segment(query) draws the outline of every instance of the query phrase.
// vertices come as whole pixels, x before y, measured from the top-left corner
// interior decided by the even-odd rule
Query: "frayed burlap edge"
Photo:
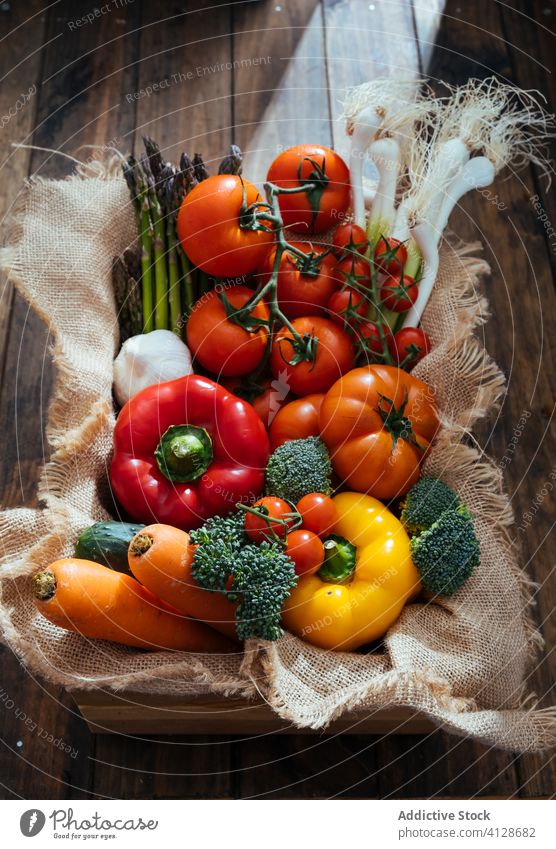
[[[250,656],[252,665],[249,671],[261,697],[280,717],[295,726],[323,731],[336,719],[353,711],[354,726],[364,717],[371,717],[377,711],[390,707],[407,707],[430,718],[438,727],[464,738],[473,737],[488,746],[524,753],[543,751],[556,746],[556,707],[538,708],[534,695],[523,699],[519,708],[510,710],[479,710],[473,699],[455,697],[446,681],[432,672],[425,674],[413,672],[391,670],[375,677],[371,685],[367,684],[338,703],[333,696],[323,702],[321,709],[302,716],[281,698],[276,674],[277,662],[277,646],[271,643],[252,643]],[[476,732],[479,725],[482,733]],[[292,639],[288,634],[284,639]]]

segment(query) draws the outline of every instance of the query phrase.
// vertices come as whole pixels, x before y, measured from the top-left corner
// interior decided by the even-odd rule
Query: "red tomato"
[[[319,413],[324,394],[311,394],[302,398],[292,401],[281,408],[271,423],[269,431],[272,451],[285,442],[292,439],[301,439],[311,436],[319,436]]]
[[[215,175],[199,183],[184,199],[178,212],[177,227],[178,235],[184,250],[191,262],[210,275],[221,277],[239,277],[250,273],[260,266],[274,241],[274,234],[265,231],[244,229],[240,226],[240,213],[243,201],[243,190],[247,206],[262,199],[257,189],[253,184],[234,175]]]
[[[218,376],[238,376],[253,371],[260,363],[264,355],[268,332],[264,327],[253,333],[228,320],[224,306],[216,290],[211,290],[196,302],[187,322],[187,342],[191,352],[202,366]],[[221,289],[233,307],[240,309],[245,305],[253,295],[253,291],[244,286],[239,285]],[[259,319],[268,320],[269,315],[268,308],[263,301],[255,306],[250,315]]]
[[[357,258],[353,255],[351,255],[337,264],[335,272],[338,282],[342,286],[349,286],[358,290],[369,288],[371,283],[369,264],[365,259]]]
[[[275,534],[282,539],[286,538],[287,530],[293,523],[293,518],[288,518],[292,512],[291,506],[283,499],[271,496],[259,499],[252,507],[259,509],[268,516],[268,520],[246,511],[244,525],[246,534],[251,541],[258,543],[268,540],[275,540]],[[271,519],[279,519],[287,522],[287,526],[281,524]]]
[[[325,538],[333,531],[338,518],[336,506],[331,498],[321,493],[311,493],[306,495],[297,503],[296,508],[303,520],[303,528],[314,533],[321,538]]]
[[[392,355],[397,363],[405,369],[409,369],[415,365],[427,354],[430,352],[432,346],[428,335],[420,328],[409,327],[399,330],[389,344]]]
[[[286,555],[292,559],[295,565],[295,571],[298,576],[305,576],[313,574],[319,570],[324,561],[324,547],[322,542],[317,535],[310,531],[301,529],[290,532],[287,537],[286,551]]]
[[[385,279],[380,289],[380,296],[382,304],[388,309],[400,313],[405,312],[410,309],[417,299],[418,295],[418,285],[414,278],[408,275],[390,276]]]
[[[307,315],[326,315],[326,307],[331,296],[338,286],[335,274],[336,260],[331,254],[327,254],[321,261],[315,262],[319,255],[324,254],[325,248],[318,246],[314,247],[307,243],[293,243],[295,247],[303,251],[307,258],[305,262],[296,257],[293,253],[286,251],[282,254],[278,275],[277,292],[280,308],[287,317],[295,318]],[[272,273],[276,253],[274,249],[266,259],[261,272],[262,280],[266,281]]]
[[[313,361],[304,360],[297,363],[290,362],[296,357],[292,331],[284,327],[278,332],[273,342],[270,362],[273,373],[277,376],[286,371],[285,378],[293,393],[300,396],[312,393],[326,392],[335,381],[354,366],[355,355],[352,343],[348,335],[330,320],[318,317],[303,317],[293,320],[293,327],[304,340],[311,339],[316,343],[316,355]]]
[[[357,326],[361,318],[365,316],[367,312],[367,303],[361,294],[351,288],[347,287],[333,294],[328,303],[328,309],[331,320],[343,327],[350,327]]]
[[[291,188],[313,182],[315,189],[291,194],[281,194],[278,199],[284,225],[297,232],[312,233],[322,232],[330,228],[345,214],[350,202],[350,187],[349,170],[345,162],[332,150],[324,146],[305,144],[287,149],[274,160],[269,169],[266,180],[283,188]]]
[[[379,355],[383,354],[383,349],[377,324],[376,322],[366,321],[359,324],[356,329],[356,338],[360,351]],[[382,326],[389,349],[393,338],[392,333],[388,325],[383,322]]]
[[[390,275],[400,275],[407,260],[407,249],[404,243],[393,237],[387,238],[381,236],[375,248],[374,255],[375,265],[382,271]]]
[[[354,252],[364,255],[368,248],[369,244],[365,230],[358,225],[351,223],[345,223],[338,226],[333,237],[333,244],[335,248],[335,253],[341,261]]]

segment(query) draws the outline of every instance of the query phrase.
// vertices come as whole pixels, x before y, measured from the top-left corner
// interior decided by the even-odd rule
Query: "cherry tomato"
[[[367,261],[361,258],[356,258],[355,255],[351,255],[346,258],[337,264],[335,271],[335,275],[340,286],[349,286],[357,290],[365,289],[369,287],[371,282],[369,265]]]
[[[332,499],[326,495],[321,493],[311,493],[306,495],[297,503],[296,508],[303,520],[303,528],[314,533],[321,538],[326,538],[334,529],[335,525],[338,520],[338,515],[336,507]]]
[[[354,252],[365,255],[369,245],[366,233],[364,229],[354,223],[345,223],[338,226],[333,237],[333,244],[335,248],[335,252],[339,260],[342,260]]]
[[[392,355],[397,363],[405,369],[410,369],[420,361],[424,356],[430,352],[432,346],[429,337],[421,328],[408,327],[402,329],[397,332],[389,344]]]
[[[360,293],[348,287],[333,294],[328,303],[328,310],[331,320],[343,327],[350,327],[357,326],[359,320],[365,316],[367,312],[367,303]]]
[[[390,276],[385,279],[380,289],[380,296],[382,304],[388,309],[398,313],[407,312],[418,298],[418,285],[414,278],[408,275],[401,276]]]
[[[300,529],[300,530],[291,531],[287,536],[286,555],[292,559],[295,565],[295,571],[298,576],[305,576],[313,574],[319,570],[324,561],[324,547],[322,542],[317,535],[307,530]]]
[[[377,322],[366,321],[359,324],[356,329],[356,340],[360,351],[378,355],[383,355],[383,348],[379,332]],[[387,324],[383,323],[382,327],[389,350],[393,339],[392,332]]]
[[[246,534],[251,541],[258,543],[268,540],[274,540],[276,533],[282,539],[286,537],[287,530],[293,523],[293,519],[289,519],[288,515],[292,513],[292,508],[285,500],[271,495],[260,499],[252,506],[263,511],[268,516],[268,520],[249,512],[245,513],[244,527]],[[286,521],[287,525],[281,524],[271,519],[280,519]]]
[[[281,383],[279,379],[267,378],[260,382],[261,392],[255,393],[251,390],[249,385],[245,386],[239,378],[227,378],[218,381],[232,392],[250,403],[267,429],[271,424],[279,410],[286,402],[289,388]]]
[[[301,439],[311,436],[319,436],[319,413],[324,394],[311,394],[285,404],[276,415],[270,426],[269,432],[272,451],[285,442],[292,439]]]
[[[393,237],[387,238],[381,236],[375,248],[374,255],[375,265],[382,271],[390,275],[400,275],[407,260],[407,249],[404,243]]]
[[[216,290],[211,290],[196,303],[187,322],[187,342],[191,352],[202,366],[218,376],[236,376],[245,374],[255,369],[260,363],[264,355],[268,332],[265,326],[251,333],[228,319],[224,306]],[[244,306],[253,295],[253,291],[244,286],[239,285],[221,289],[232,306],[239,309]],[[249,316],[266,321],[269,316],[267,305],[260,301],[253,309]]]
[[[294,344],[292,331],[284,327],[276,334],[272,347],[270,363],[275,377],[286,371],[285,379],[294,394],[301,396],[312,393],[326,392],[335,381],[354,366],[355,355],[353,346],[348,334],[331,321],[323,318],[309,316],[293,320],[293,327],[302,339],[312,341],[312,346],[316,345],[316,354],[314,360],[308,361],[292,362],[298,353]]]
[[[280,308],[287,317],[295,318],[307,315],[326,315],[326,308],[331,295],[339,286],[335,275],[336,259],[329,253],[319,261],[319,256],[325,252],[325,248],[318,246],[313,247],[308,243],[293,243],[294,246],[303,251],[307,260],[302,260],[286,249],[282,255],[278,272],[277,293]],[[275,251],[271,251],[261,269],[262,280],[266,281],[271,275],[275,258]]]
[[[284,224],[296,232],[311,233],[323,232],[331,227],[345,214],[350,202],[350,187],[349,170],[346,164],[337,153],[326,147],[318,145],[303,144],[287,149],[274,160],[269,169],[266,180],[284,188],[292,188],[313,182],[315,188],[297,193],[283,194],[278,197],[279,204]]]
[[[251,230],[240,227],[240,214],[243,202],[243,193],[245,189],[245,201],[248,206],[262,199],[257,189],[253,184],[234,175],[217,175],[208,178],[200,183],[187,194],[182,203],[178,214],[177,225],[178,235],[184,250],[191,262],[210,275],[221,277],[239,277],[250,273],[260,266],[274,241],[274,234],[261,230]]]

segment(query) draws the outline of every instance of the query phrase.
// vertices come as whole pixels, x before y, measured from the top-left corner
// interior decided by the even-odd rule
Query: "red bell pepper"
[[[233,510],[237,502],[251,502],[261,494],[264,484],[264,472],[270,451],[268,435],[253,407],[210,379],[194,374],[144,389],[126,403],[119,415],[114,434],[114,456],[109,470],[114,495],[135,521],[167,523],[186,530],[199,526],[210,516],[224,515]]]

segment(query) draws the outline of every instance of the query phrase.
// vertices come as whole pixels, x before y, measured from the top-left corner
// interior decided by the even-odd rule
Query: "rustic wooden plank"
[[[288,722],[281,720],[264,701],[250,701],[212,696],[191,699],[128,693],[111,694],[93,691],[79,693],[75,695],[76,704],[92,731],[167,734],[177,733],[200,734],[262,734],[280,732],[296,734],[301,732]],[[377,711],[360,711],[343,717],[331,724],[330,733],[344,732],[350,734],[382,734],[397,728],[403,733],[424,733],[434,729],[433,724],[425,717],[405,708],[392,707]],[[316,733],[311,729],[302,729],[301,733]]]
[[[60,688],[52,688],[43,682],[35,682],[21,667],[12,653],[2,646],[0,657],[2,668],[2,681],[0,685],[0,758],[3,786],[0,790],[0,798],[9,798],[11,794],[25,798],[79,798],[87,795],[89,782],[89,755],[91,736],[85,723],[77,711],[71,698]]]
[[[175,798],[230,798],[232,791],[230,772],[232,768],[231,757],[231,747],[227,741],[199,736],[191,737],[177,735],[166,738],[137,736],[131,733],[124,735],[117,734],[96,737],[96,752],[90,763],[94,769],[94,790],[96,794],[112,798],[137,798],[142,799]]]
[[[329,146],[331,142],[328,96],[324,62],[324,45],[322,9],[319,1],[278,3],[273,0],[265,0],[257,3],[235,4],[233,8],[234,58],[234,140],[245,152],[245,172],[255,183],[263,183],[270,162],[280,151],[295,144],[316,140]]]
[[[553,482],[550,475],[554,470],[550,448],[550,436],[556,433],[549,414],[554,411],[554,396],[545,395],[546,403],[542,405],[535,432],[528,428],[527,439],[531,449],[523,460],[531,460],[536,439],[544,439],[544,451],[533,458],[539,474],[533,474],[528,464],[516,462],[516,476],[521,472],[532,485],[527,488],[521,515],[527,531],[518,533],[519,537],[526,535],[525,554],[529,560],[531,576],[540,583],[536,619],[540,626],[549,652],[556,643],[556,625],[553,614],[556,603],[556,578],[553,567],[554,526],[551,521],[550,510],[537,509],[537,501],[546,501],[542,491]],[[547,99],[547,108],[553,113],[555,106],[553,81],[556,65],[554,22],[544,14],[547,4],[538,2],[525,3],[517,0],[500,15],[500,30],[507,40],[512,77],[522,88],[539,90]],[[554,234],[556,218],[556,204],[553,191],[549,191],[547,183],[534,166],[527,193],[528,211],[525,233],[528,250],[531,230],[535,235],[535,242],[544,239],[553,278],[556,283],[556,238]],[[556,783],[556,758],[552,755],[526,755],[517,761],[521,795],[528,798],[554,794]],[[553,652],[544,656],[540,667],[534,671],[532,685],[545,704],[555,703],[556,659]],[[554,331],[554,304],[546,300],[543,289],[539,294],[537,311],[545,342],[550,346]],[[554,345],[551,352],[547,349],[543,361],[535,360],[544,372],[554,373]],[[539,248],[530,252],[534,272],[540,273],[542,252]],[[532,525],[528,524],[527,513],[533,513]]]
[[[376,738],[362,738],[340,734],[335,736],[326,735],[316,736],[262,736],[252,743],[246,741],[235,744],[238,761],[241,766],[237,773],[240,798],[266,799],[293,798],[301,799],[334,798],[377,798],[375,759]]]
[[[41,0],[33,0],[24,6],[18,4],[3,13],[0,19],[0,39],[4,72],[0,87],[0,119],[3,143],[0,164],[3,190],[0,196],[0,217],[4,234],[11,211],[20,191],[24,178],[29,174],[30,150],[13,150],[12,144],[25,143],[34,125],[39,93],[40,52],[45,30],[45,17],[39,15],[43,5]],[[0,379],[9,337],[9,322],[13,301],[13,286],[3,281],[0,287]],[[29,25],[25,23],[32,15],[37,15]]]
[[[411,0],[411,4],[414,18],[417,47],[419,55],[419,62],[422,73],[427,74],[433,52],[445,5],[445,0]]]
[[[556,96],[554,92],[554,81],[556,73],[556,35],[554,31],[554,19],[546,14],[547,4],[541,0],[514,0],[504,11],[500,10],[500,31],[506,39],[513,80],[524,89],[538,91],[546,100],[546,109],[553,114],[556,110]],[[536,229],[542,232],[546,241],[553,274],[556,276],[556,199],[547,179],[534,166],[533,171],[535,192],[539,197],[534,208],[536,213]]]
[[[54,699],[46,696],[27,677],[10,651],[0,645],[0,661],[2,665],[2,699],[0,713],[0,732],[3,785],[0,795],[6,799],[29,793],[40,795],[45,786],[51,787],[52,797],[64,796],[67,790],[61,777],[64,771],[83,764],[83,752],[79,752],[73,759],[59,747],[47,742],[40,732],[53,733],[53,739],[70,728],[68,723],[60,731],[55,718],[59,710]],[[0,198],[0,213],[3,223],[8,218],[24,179],[28,175],[31,153],[27,150],[12,150],[10,144],[27,142],[34,128],[38,103],[41,95],[39,83],[41,57],[39,52],[45,36],[46,20],[40,13],[44,3],[33,0],[24,7],[18,3],[1,15],[0,24],[4,77],[0,91],[0,114],[9,118],[3,125],[2,177],[4,190]],[[5,355],[10,342],[16,343],[18,327],[10,323],[14,298],[13,286],[3,284],[0,305],[0,374],[5,361]],[[15,459],[10,440],[6,441],[5,464]],[[2,504],[10,504],[10,495],[2,485]],[[19,99],[24,106],[12,117],[10,113]],[[36,767],[40,762],[43,772],[38,773]],[[13,425],[7,432],[13,436]],[[29,24],[24,23],[35,14]]]
[[[522,549],[521,562],[531,576],[542,584],[536,617],[549,647],[554,645],[554,625],[551,618],[556,599],[552,552],[553,529],[549,510],[534,508],[554,466],[550,437],[555,394],[553,328],[556,303],[546,243],[529,198],[536,193],[532,172],[528,170],[506,181],[498,180],[490,200],[477,195],[467,196],[451,223],[456,233],[464,239],[480,238],[485,245],[486,256],[492,267],[492,278],[485,284],[493,318],[485,327],[484,336],[487,347],[508,378],[508,391],[499,417],[476,428],[477,435],[490,454],[501,462],[516,518],[515,537]],[[469,3],[461,7],[460,21],[452,17],[443,19],[438,46],[432,60],[432,75],[460,83],[475,72],[485,77],[492,72],[483,59],[505,79],[511,80],[513,64],[501,32],[500,18],[496,4]],[[553,791],[555,781],[554,762],[530,755],[516,762],[517,789],[523,786],[523,795],[545,795]],[[554,655],[545,655],[529,683],[544,699],[543,704],[553,703]],[[467,20],[481,21],[481,31],[473,30],[473,40],[468,37]],[[517,433],[517,446],[507,451]],[[487,778],[481,768],[480,785]],[[490,764],[485,756],[481,767]],[[531,772],[536,773],[535,781],[530,780]]]
[[[326,37],[327,73],[332,115],[332,125],[335,150],[347,157],[348,144],[341,116],[342,110],[342,101],[346,88],[378,78],[387,77],[402,79],[414,79],[419,73],[419,56],[415,36],[414,22],[410,3],[393,0],[386,2],[369,3],[365,0],[352,0],[338,3],[334,0],[324,0]]]
[[[498,798],[507,798],[516,792],[515,756],[474,742],[437,731],[427,736],[401,737],[389,734],[376,748],[379,763],[377,769],[380,798],[438,798],[460,796],[470,798],[492,796]]]
[[[127,97],[137,95],[137,136],[150,135],[158,141],[168,158],[174,161],[184,149],[201,152],[210,169],[215,171],[219,160],[227,153],[232,140],[232,50],[229,9],[222,5],[215,8],[213,3],[188,1],[165,4],[161,7],[145,3],[141,21],[139,74],[136,92],[130,92]]]
[[[74,152],[82,144],[106,145],[118,137],[127,135],[134,127],[134,110],[122,101],[122,93],[134,88],[132,58],[134,36],[127,37],[137,26],[137,4],[129,6],[125,20],[119,13],[103,15],[89,24],[73,29],[69,25],[91,10],[87,0],[65,1],[52,6],[48,12],[41,68],[41,83],[37,96],[37,113],[29,127],[35,145]],[[54,739],[63,738],[80,750],[76,758],[29,730],[24,736],[14,710],[3,715],[2,739],[7,747],[8,785],[12,791],[25,797],[48,798],[79,796],[88,792],[88,752],[90,735],[82,719],[76,716],[71,698],[59,691],[50,696],[22,670],[6,648],[2,652],[3,671],[2,684],[16,704]],[[48,334],[39,319],[31,313],[21,297],[15,296],[10,331],[10,345],[5,365],[0,408],[0,426],[7,435],[4,463],[0,471],[0,489],[4,506],[36,505],[36,483],[47,449],[44,443],[44,421],[52,383]],[[33,152],[30,163],[30,171],[56,177],[67,174],[71,168],[67,161],[41,152]],[[29,34],[29,45],[43,38],[42,34]],[[20,755],[16,743],[21,737],[24,760]],[[40,26],[42,18],[36,17],[32,26]],[[27,67],[24,62],[17,71],[22,75]],[[81,158],[92,155],[86,150]]]

